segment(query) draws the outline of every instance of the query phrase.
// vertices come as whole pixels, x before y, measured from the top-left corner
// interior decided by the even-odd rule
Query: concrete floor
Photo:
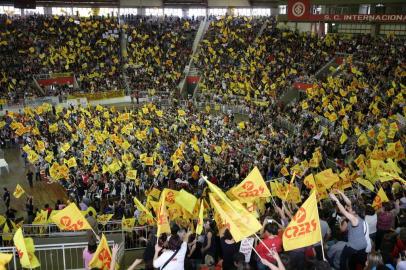
[[[25,208],[25,203],[27,198],[27,194],[33,196],[34,209],[36,208],[43,209],[45,204],[48,203],[53,209],[57,200],[60,199],[64,200],[67,199],[65,189],[57,183],[47,184],[45,181],[33,182],[33,188],[29,188],[29,184],[26,178],[26,173],[27,169],[21,156],[21,151],[17,148],[1,149],[4,153],[4,158],[9,166],[9,174],[5,168],[1,168],[0,183],[0,193],[1,197],[0,202],[0,214],[4,215],[6,208],[3,199],[4,190],[2,189],[5,187],[11,192],[11,200],[10,207],[18,211],[17,213],[17,217],[22,217],[27,218]],[[26,193],[17,199],[12,195],[17,184],[22,186]]]

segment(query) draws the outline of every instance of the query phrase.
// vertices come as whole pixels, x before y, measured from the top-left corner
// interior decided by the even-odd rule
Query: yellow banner
[[[88,101],[105,99],[121,97],[125,96],[125,94],[123,90],[118,90],[114,91],[107,91],[92,93],[77,93],[70,95],[69,95],[68,99],[87,98]]]
[[[313,191],[305,202],[296,213],[292,220],[289,224],[285,230],[283,234],[283,246],[285,251],[296,249],[309,246],[321,241],[321,232],[318,211],[317,207],[316,192]]]

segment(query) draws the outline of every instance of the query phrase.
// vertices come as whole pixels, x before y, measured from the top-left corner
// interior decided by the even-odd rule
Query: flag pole
[[[94,234],[95,235],[97,240],[100,241],[100,238],[96,233],[92,227],[93,226],[90,226],[91,230]]]
[[[322,232],[321,229],[320,218],[319,214],[318,207],[316,207],[317,215],[319,220],[320,234],[320,240],[321,238],[320,242],[322,251],[323,261],[327,261],[325,257],[324,245]]]

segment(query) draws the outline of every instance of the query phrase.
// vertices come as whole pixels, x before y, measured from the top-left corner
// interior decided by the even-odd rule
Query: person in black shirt
[[[196,270],[197,270],[199,266],[202,262],[202,256],[201,251],[202,243],[198,241],[197,236],[195,233],[189,236],[188,243],[187,259],[188,259],[190,267],[187,269]]]
[[[144,249],[143,259],[145,263],[145,270],[152,270],[154,269],[153,265],[153,261],[155,250],[155,244],[157,243],[157,239],[155,235],[156,233],[156,229],[154,228],[150,234],[149,233],[147,244],[145,250]],[[163,234],[159,237],[158,243],[163,244],[166,240],[166,236],[167,235]]]
[[[3,199],[5,203],[7,209],[9,208],[10,204],[10,200],[11,198],[10,193],[7,188],[4,188],[4,192],[5,192],[3,195]]]
[[[15,215],[17,211],[15,209],[9,208],[8,208],[5,214],[6,214],[6,218],[8,219],[15,220]]]
[[[229,230],[230,229],[225,228],[220,232],[220,236],[223,259],[223,269],[232,269],[234,268],[233,255],[239,252],[240,244],[235,242]]]
[[[27,179],[31,188],[33,188],[33,173],[29,167],[27,174],[25,175],[27,175]]]
[[[26,206],[27,216],[27,220],[28,224],[31,224],[33,222],[34,218],[34,211],[33,200],[32,196],[28,196],[26,200]]]
[[[210,220],[206,220],[204,224],[204,241],[201,250],[202,256],[205,261],[205,259],[206,255],[210,255],[214,260],[216,253],[216,246],[214,230],[215,230],[215,223]]]

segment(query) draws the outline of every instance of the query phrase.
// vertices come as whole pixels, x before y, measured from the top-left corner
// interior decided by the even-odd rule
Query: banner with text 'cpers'
[[[288,21],[312,21],[314,22],[319,21],[330,22],[328,21],[343,22],[362,22],[369,23],[367,22],[396,23],[406,23],[406,14],[347,14],[349,15],[341,14],[312,14],[311,9],[311,5],[310,0],[288,0]]]

